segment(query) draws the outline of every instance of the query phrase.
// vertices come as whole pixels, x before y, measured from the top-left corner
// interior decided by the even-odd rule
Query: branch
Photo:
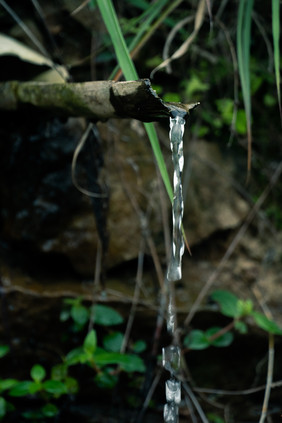
[[[60,83],[30,82],[11,81],[0,83],[0,110],[41,109],[50,111],[54,114],[67,117],[70,116],[81,116],[96,121],[100,120],[104,121],[110,118],[133,118],[145,122],[157,121],[170,116],[176,113],[182,113],[185,117],[197,104],[167,103],[160,99],[152,88],[149,79],[145,79],[137,81],[116,82],[112,81],[100,81],[77,83]]]

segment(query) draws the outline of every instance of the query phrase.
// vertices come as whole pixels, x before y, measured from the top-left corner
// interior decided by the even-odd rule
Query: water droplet
[[[179,404],[181,401],[181,383],[177,380],[173,378],[166,381],[166,398],[167,402],[174,402],[175,404]]]
[[[180,367],[180,348],[177,346],[169,345],[171,346],[164,347],[162,350],[162,360],[163,367],[167,370],[173,375],[177,373],[179,371]]]
[[[178,407],[173,403],[169,403],[164,405],[164,422],[167,423],[177,423],[178,421]]]

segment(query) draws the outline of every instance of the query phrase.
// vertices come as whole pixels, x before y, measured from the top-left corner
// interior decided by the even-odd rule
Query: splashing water
[[[174,194],[172,210],[173,230],[171,259],[168,267],[167,276],[168,281],[176,281],[181,279],[182,275],[181,263],[185,245],[182,232],[182,221],[184,206],[183,201],[181,177],[184,164],[183,149],[183,139],[185,120],[182,116],[177,115],[170,118],[170,131],[169,135],[172,154],[172,159],[174,168],[173,183]]]

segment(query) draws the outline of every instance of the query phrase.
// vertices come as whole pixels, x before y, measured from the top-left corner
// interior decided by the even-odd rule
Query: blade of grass
[[[237,26],[237,44],[238,66],[244,104],[246,114],[248,143],[248,166],[247,164],[248,174],[251,170],[252,139],[251,118],[251,101],[250,78],[250,71],[249,67],[250,57],[251,24],[252,16],[251,17],[254,0],[240,0],[239,6]]]
[[[103,19],[111,38],[116,54],[120,66],[126,79],[129,80],[138,80],[138,75],[134,65],[131,59],[122,33],[120,27],[116,13],[111,0],[96,0]],[[173,197],[172,188],[164,159],[161,150],[155,128],[153,123],[145,123],[144,125],[152,147],[156,160],[159,169],[170,200],[172,201]]]
[[[272,32],[273,36],[274,58],[274,64],[276,81],[278,101],[279,104],[280,118],[282,124],[282,115],[281,102],[280,79],[280,46],[279,42],[280,34],[280,1],[278,0],[272,0]]]
[[[134,21],[135,29],[138,22],[140,22],[140,24],[137,32],[133,39],[128,46],[128,50],[131,52],[139,45],[143,46],[143,42],[139,43],[144,34],[147,40],[148,34],[153,35],[152,28],[155,25],[151,23],[155,20],[154,19],[161,15],[162,17],[162,10],[169,0],[159,0],[151,4],[138,19]],[[113,71],[110,77],[111,80],[118,72],[118,77],[115,77],[115,81],[120,76],[119,67],[117,66]],[[133,60],[134,55],[131,53],[130,55]]]

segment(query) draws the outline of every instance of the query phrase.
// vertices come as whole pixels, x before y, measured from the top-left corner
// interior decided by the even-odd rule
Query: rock
[[[184,185],[186,192],[184,216],[184,227],[187,232],[188,240],[191,245],[198,243],[207,238],[215,232],[236,228],[242,221],[246,215],[249,209],[248,203],[237,193],[232,183],[232,173],[234,169],[234,163],[230,155],[224,157],[216,143],[209,143],[202,140],[199,140],[189,145],[186,163],[186,171],[191,175],[188,183],[188,187]]]
[[[131,121],[122,122],[116,121],[108,125],[100,125],[103,137],[102,141],[93,139],[84,148],[78,158],[76,174],[79,184],[90,191],[101,192],[109,190],[109,199],[103,197],[91,199],[79,192],[73,185],[71,175],[71,161],[76,146],[85,128],[85,124],[80,119],[69,119],[66,123],[55,119],[43,119],[29,121],[22,116],[14,127],[12,122],[8,123],[1,145],[1,172],[0,195],[3,206],[1,210],[2,228],[2,236],[8,246],[23,256],[36,256],[40,254],[51,258],[55,255],[67,258],[75,271],[82,275],[92,276],[94,271],[98,237],[102,237],[105,249],[108,243],[106,266],[110,268],[120,263],[137,257],[140,243],[140,212],[145,213],[149,204],[152,210],[157,210],[158,214],[151,213],[154,232],[161,232],[161,221],[155,199],[159,191],[156,186],[155,169],[150,146],[140,124],[141,134],[131,127]]]

